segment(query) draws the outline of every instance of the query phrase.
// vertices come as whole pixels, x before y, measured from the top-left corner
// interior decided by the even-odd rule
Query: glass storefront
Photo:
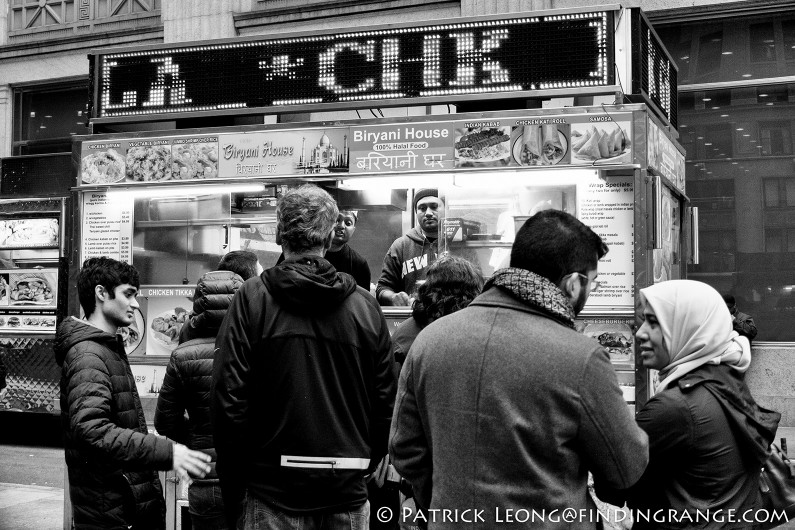
[[[753,316],[759,329],[757,341],[795,341],[795,328],[791,324],[795,314],[795,160],[793,154],[793,125],[795,121],[795,86],[791,76],[795,71],[795,11],[774,16],[722,18],[709,25],[702,20],[668,25],[655,23],[655,28],[679,66],[679,142],[685,147],[687,191],[700,214],[700,263],[688,267],[688,277],[711,284],[721,292],[733,294],[737,300],[738,309]]]

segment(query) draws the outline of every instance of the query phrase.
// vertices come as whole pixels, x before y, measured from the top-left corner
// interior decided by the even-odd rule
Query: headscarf
[[[656,392],[661,391],[686,374],[707,363],[725,364],[742,373],[749,368],[751,357],[749,341],[733,330],[731,316],[720,294],[713,288],[705,283],[689,280],[673,280],[659,283],[640,290],[657,317],[670,357],[669,364],[660,371],[660,383]]]

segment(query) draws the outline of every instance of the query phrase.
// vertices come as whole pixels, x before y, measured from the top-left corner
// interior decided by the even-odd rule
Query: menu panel
[[[133,204],[133,198],[101,191],[93,191],[83,195],[83,225],[82,229],[81,262],[91,257],[106,256],[126,262],[132,263]]]

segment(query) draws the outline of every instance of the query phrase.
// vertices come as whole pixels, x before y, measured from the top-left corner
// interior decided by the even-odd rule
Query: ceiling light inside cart
[[[404,176],[365,176],[358,178],[343,179],[338,182],[338,188],[349,190],[394,189],[424,188],[441,187],[448,186],[453,184],[453,175],[446,173],[440,173],[438,174],[408,175]]]
[[[598,180],[599,174],[597,170],[591,169],[539,169],[511,171],[479,172],[471,172],[454,175],[454,183],[456,187],[477,188],[492,188],[497,185],[520,186],[550,186],[579,184]]]
[[[231,183],[222,185],[214,185],[168,186],[170,187],[153,186],[133,188],[113,188],[108,190],[108,195],[124,195],[130,197],[163,197],[186,196],[206,195],[232,193],[255,192],[264,192],[266,185],[262,183]]]

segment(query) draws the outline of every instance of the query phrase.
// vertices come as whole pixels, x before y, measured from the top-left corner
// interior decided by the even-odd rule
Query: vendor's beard
[[[581,289],[578,297],[576,301],[574,302],[573,307],[574,314],[577,315],[581,312],[587,302],[588,294],[585,289]]]

